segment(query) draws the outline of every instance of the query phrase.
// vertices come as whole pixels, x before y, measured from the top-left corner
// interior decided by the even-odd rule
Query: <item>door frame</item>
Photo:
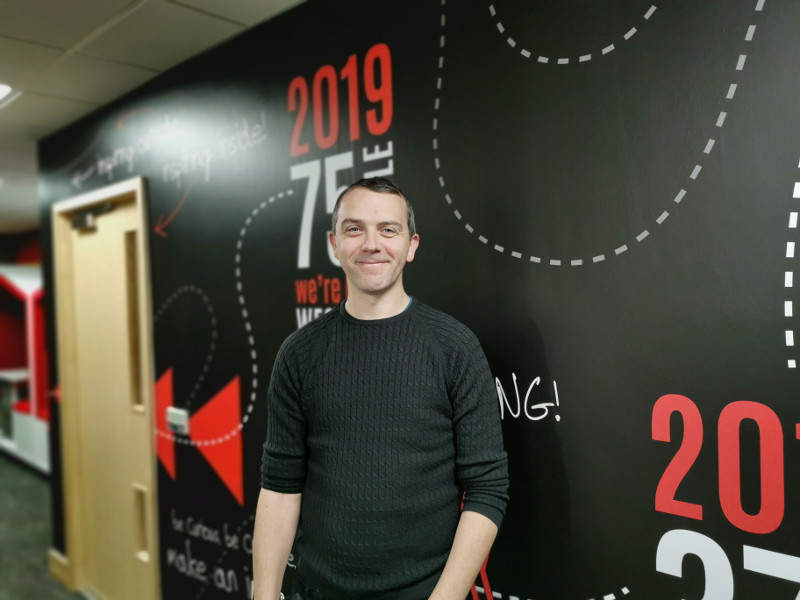
[[[155,441],[154,361],[149,250],[149,222],[147,216],[146,180],[142,177],[136,177],[57,202],[52,205],[53,274],[56,335],[61,404],[61,452],[66,556],[52,549],[49,562],[54,575],[71,590],[81,589],[85,581],[86,541],[83,536],[83,467],[79,458],[82,427],[75,410],[70,410],[69,405],[81,401],[77,377],[77,355],[75,311],[75,292],[71,246],[72,215],[99,206],[134,201],[137,217],[136,258],[139,352],[141,403],[146,421],[150,425],[149,446],[141,450],[148,453],[148,460],[152,466],[147,484],[152,491],[145,502],[144,515],[147,552],[137,554],[139,560],[151,563],[155,582],[152,598],[160,598],[160,557],[158,537],[157,492]]]

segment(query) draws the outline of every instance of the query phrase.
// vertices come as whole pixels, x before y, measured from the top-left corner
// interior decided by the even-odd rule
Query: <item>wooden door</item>
[[[158,598],[158,553],[156,539],[155,476],[152,359],[146,229],[144,215],[144,188],[141,178],[57,203],[53,209],[58,348],[61,386],[62,430],[68,563],[74,588],[83,589],[104,600],[145,600]]]

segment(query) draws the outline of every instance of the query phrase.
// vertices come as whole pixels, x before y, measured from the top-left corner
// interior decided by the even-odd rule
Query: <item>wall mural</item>
[[[40,149],[45,204],[139,174],[148,177],[156,357],[157,449],[163,598],[203,600],[249,597],[251,538],[266,417],[265,395],[276,350],[286,336],[346,298],[345,279],[326,245],[331,209],[341,187],[364,175],[394,177],[415,205],[422,246],[405,276],[408,291],[471,326],[483,344],[495,377],[511,471],[511,502],[496,545],[475,589],[474,598],[549,600],[800,598],[800,409],[794,333],[800,302],[795,281],[798,208],[800,204],[800,78],[800,4],[786,0],[672,1],[440,2],[310,2],[158,78],[107,109],[42,142]],[[189,435],[173,434],[165,424],[169,405],[189,410]]]

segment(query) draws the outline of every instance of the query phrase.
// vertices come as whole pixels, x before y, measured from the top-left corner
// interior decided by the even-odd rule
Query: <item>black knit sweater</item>
[[[463,508],[483,514],[500,525],[507,501],[508,476],[495,387],[484,355],[475,334],[454,319],[415,300],[407,310],[393,318],[363,321],[351,317],[342,306],[293,333],[283,344],[276,359],[268,392],[268,426],[262,466],[262,487],[278,492],[303,493],[299,542],[301,575],[331,599],[397,599],[409,597],[402,591],[412,588],[417,597],[427,597],[446,561],[458,521],[463,494]]]

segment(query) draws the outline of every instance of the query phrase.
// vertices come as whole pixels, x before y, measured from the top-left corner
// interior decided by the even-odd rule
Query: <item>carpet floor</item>
[[[0,452],[0,600],[84,600],[83,596],[68,591],[50,575],[47,566],[49,549],[51,545],[50,484],[48,479]]]

